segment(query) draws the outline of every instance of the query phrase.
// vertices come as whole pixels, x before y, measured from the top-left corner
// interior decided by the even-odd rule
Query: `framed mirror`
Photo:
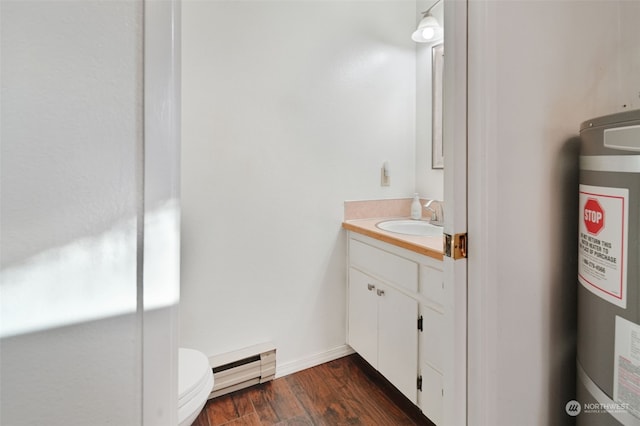
[[[443,79],[444,57],[444,44],[440,43],[432,47],[432,169],[443,169],[444,167],[442,130],[443,126]]]

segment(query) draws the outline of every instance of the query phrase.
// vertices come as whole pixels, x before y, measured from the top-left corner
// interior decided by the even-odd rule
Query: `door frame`
[[[445,217],[444,232],[451,235],[467,233],[467,110],[467,22],[468,0],[445,0],[444,5],[445,56],[443,121],[444,157],[444,185]],[[467,259],[454,259],[446,256],[443,261],[445,290],[445,325],[444,336],[445,353],[443,369],[443,425],[460,426],[467,425],[467,378]]]
[[[499,323],[497,304],[500,297],[498,283],[499,248],[496,239],[491,237],[500,229],[495,214],[498,184],[497,127],[496,103],[498,86],[496,68],[497,61],[496,2],[472,1],[468,3],[467,35],[468,42],[467,51],[467,89],[468,109],[467,113],[468,157],[474,159],[467,164],[468,182],[468,209],[474,213],[469,216],[468,227],[471,234],[469,249],[474,254],[468,261],[468,295],[467,366],[468,370],[467,407],[467,424],[472,425],[493,425],[498,417],[498,407],[494,400],[499,391],[498,382],[499,365],[497,356]]]
[[[138,312],[140,316],[142,343],[140,365],[142,377],[141,389],[142,407],[140,426],[172,426],[178,424],[178,337],[180,277],[180,212],[179,208],[180,144],[180,92],[181,8],[179,0],[143,0],[143,119],[144,131],[138,153],[140,164],[138,211]],[[153,250],[161,242],[162,250]]]

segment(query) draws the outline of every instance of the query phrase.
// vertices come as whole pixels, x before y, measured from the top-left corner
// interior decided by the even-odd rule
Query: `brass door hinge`
[[[453,235],[448,234],[444,234],[444,256],[452,258],[455,260],[465,258],[467,258],[467,233],[462,233]]]

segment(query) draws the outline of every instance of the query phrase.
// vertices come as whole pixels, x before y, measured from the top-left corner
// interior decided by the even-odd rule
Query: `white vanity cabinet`
[[[353,232],[349,232],[348,265],[348,344],[415,404],[419,406],[425,415],[436,424],[441,424],[442,410],[442,345],[443,311],[442,305],[443,289],[442,262],[432,258]]]

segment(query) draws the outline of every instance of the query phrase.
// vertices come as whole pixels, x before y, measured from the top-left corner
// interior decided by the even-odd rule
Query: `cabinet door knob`
[[[383,296],[385,294],[384,290],[382,290],[378,289],[377,291],[377,295],[379,296]]]
[[[375,285],[371,284],[367,284],[367,287],[369,291],[371,291],[375,289]]]

